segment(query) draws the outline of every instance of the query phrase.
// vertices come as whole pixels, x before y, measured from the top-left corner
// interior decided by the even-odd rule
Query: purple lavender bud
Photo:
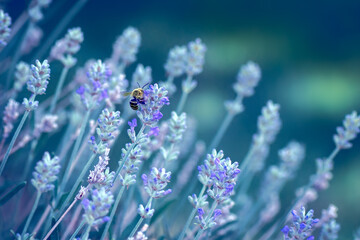
[[[14,89],[18,92],[20,92],[25,84],[26,83],[30,80],[31,74],[31,70],[29,64],[28,64],[24,62],[19,62],[16,66],[15,76]]]
[[[127,27],[129,28],[125,29],[121,36],[117,39],[113,46],[113,54],[112,58],[117,60],[120,59],[126,65],[130,64],[136,60],[136,55],[141,42],[141,36],[138,30],[137,29],[132,27]]]
[[[128,122],[128,124],[133,130],[137,125],[137,119],[135,118],[133,119],[132,120]]]
[[[164,190],[170,181],[171,172],[165,172],[167,171],[163,168],[158,169],[154,167],[155,168],[152,168],[150,173],[148,176],[144,174],[143,173],[142,178],[144,182],[145,190],[151,198],[161,198],[171,193],[171,189]]]
[[[169,105],[169,100],[167,96],[167,90],[163,87],[159,87],[158,84],[153,84],[155,85],[150,85],[148,89],[145,90],[145,105],[141,104],[141,109],[137,112],[138,116],[144,124],[150,126],[154,126],[161,119],[163,115],[161,114],[160,109],[165,105]]]
[[[187,56],[187,48],[184,46],[176,46],[169,51],[169,52],[167,61],[164,67],[167,73],[170,77],[177,77],[183,74],[185,71]]]
[[[48,84],[48,80],[50,79],[50,67],[47,60],[44,60],[41,64],[39,60],[36,60],[35,65],[31,65],[31,67],[32,75],[27,83],[27,87],[29,91],[36,95],[40,95],[45,94],[46,89]]]
[[[56,179],[57,181],[57,175],[60,171],[59,158],[55,156],[55,157],[51,158],[49,153],[45,152],[41,161],[38,161],[36,165],[35,170],[33,173],[33,177],[34,177],[31,181],[34,187],[39,191],[43,193],[51,190],[54,189],[54,185],[52,184]]]
[[[158,136],[159,134],[159,130],[160,132],[159,127],[151,127],[148,133],[149,138],[151,136]]]
[[[214,212],[214,217],[215,219],[221,215],[222,215],[222,211],[219,209],[215,209]]]
[[[30,28],[28,33],[25,37],[24,42],[25,43],[21,45],[21,51],[23,54],[27,54],[31,52],[34,48],[38,46],[44,34],[42,30],[42,29],[37,26],[34,26]]]
[[[354,139],[355,139],[357,135],[360,131],[360,118],[357,113],[357,112],[354,111],[350,114],[346,115],[346,116],[343,122],[343,126],[337,128],[337,133],[334,137],[334,141],[336,145],[337,148],[342,149],[347,149],[352,147],[352,144],[349,142]]]
[[[11,132],[12,131],[14,122],[15,122],[19,115],[19,103],[15,101],[12,99],[10,99],[7,104],[3,113],[3,137],[4,139],[8,138],[8,137]]]
[[[86,223],[93,227],[96,227],[108,220],[109,219],[105,216],[107,215],[114,200],[111,191],[109,191],[104,188],[100,188],[99,190],[96,189],[91,191],[91,199],[89,199],[90,196],[82,201],[84,210],[83,219]]]
[[[80,28],[79,27],[75,28],[69,29],[65,37],[57,41],[54,46],[51,50],[50,57],[59,61],[66,67],[69,68],[75,65],[77,60],[72,56],[75,54],[80,50],[80,45],[83,41],[84,39],[83,34]]]
[[[318,219],[313,219],[313,210],[309,210],[306,214],[305,208],[301,207],[300,213],[294,210],[292,212],[292,222],[290,226],[285,226],[282,231],[284,234],[284,239],[287,240],[304,239],[308,239],[312,237],[311,234],[314,229],[313,229],[315,224],[320,220]]]
[[[206,48],[205,44],[201,43],[203,42],[199,38],[194,41],[193,41],[188,44],[188,48],[187,61],[186,70],[185,70],[188,75],[193,76],[201,73],[203,69],[205,54],[207,49]]]
[[[0,12],[0,47],[3,47],[7,45],[7,41],[10,36],[11,29],[10,27],[11,23],[11,19],[10,16],[1,9]]]
[[[261,70],[259,66],[255,63],[251,61],[242,66],[238,73],[237,77],[237,81],[234,85],[233,87],[235,91],[241,98],[246,97],[252,96],[254,93],[254,89],[258,84],[259,81],[261,77]]]
[[[116,130],[118,130],[119,127],[121,123],[120,112],[118,111],[110,111],[106,108],[104,108],[98,119],[98,128],[96,128],[97,135],[98,135],[103,143],[105,143],[115,138],[114,134]]]
[[[44,115],[39,122],[35,124],[35,128],[33,134],[35,138],[39,138],[42,133],[49,133],[55,131],[58,127],[57,120],[58,122],[58,117],[57,115],[53,115],[47,114],[48,115]]]

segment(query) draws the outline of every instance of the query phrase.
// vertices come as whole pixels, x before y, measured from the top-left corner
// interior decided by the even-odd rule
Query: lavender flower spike
[[[164,190],[170,181],[171,176],[171,172],[166,172],[164,168],[156,169],[158,168],[153,167],[149,175],[144,174],[143,173],[142,178],[145,188],[145,190],[151,198],[161,198],[171,193],[173,191],[170,189]]]
[[[47,60],[44,60],[42,63],[38,60],[36,60],[35,65],[31,65],[32,76],[31,77],[27,83],[27,89],[31,92],[36,95],[40,95],[45,94],[46,89],[49,82],[48,81],[50,77],[50,67]]]
[[[193,76],[201,73],[203,69],[204,62],[206,50],[207,50],[206,46],[202,42],[200,38],[197,38],[196,40],[189,43],[188,46],[187,62],[185,70],[186,72],[189,76]]]
[[[124,67],[129,64],[135,61],[136,59],[136,55],[141,42],[141,36],[139,32],[136,28],[130,27],[129,27],[124,30],[122,34],[116,41],[113,46],[113,54],[112,59],[116,61],[117,63],[121,58],[121,60],[124,65]]]
[[[84,212],[83,218],[90,228],[93,227],[97,228],[100,225],[108,221],[108,217],[105,215],[107,215],[112,204],[114,200],[111,192],[106,190],[105,188],[101,188],[100,190],[96,189],[92,190],[91,195],[91,199],[87,198],[83,199],[82,204],[85,214]]]
[[[11,132],[12,131],[14,122],[15,122],[19,115],[19,103],[15,101],[12,99],[10,99],[4,110],[3,115],[3,139],[4,140],[8,137]],[[1,150],[1,146],[0,148]]]
[[[187,48],[184,46],[174,46],[176,47],[172,48],[169,52],[167,61],[164,67],[170,79],[180,76],[185,72],[186,61],[187,57]]]
[[[9,39],[11,30],[10,26],[11,24],[11,20],[10,16],[1,9],[0,12],[0,47],[3,47],[7,45],[7,40]]]
[[[139,118],[140,118],[144,125],[153,126],[155,126],[157,123],[162,117],[163,116],[161,112],[160,113],[161,108],[165,105],[170,105],[169,100],[167,96],[167,90],[163,87],[159,87],[158,84],[153,84],[155,85],[150,85],[148,89],[146,89],[144,94],[145,96],[145,105],[141,104],[140,103],[141,109],[142,110],[137,111],[137,114]]]
[[[80,28],[78,27],[76,28],[69,29],[65,37],[57,41],[52,49],[50,54],[51,58],[55,59],[61,62],[66,68],[70,68],[75,65],[77,60],[72,56],[75,54],[80,50],[80,45],[83,41],[84,39],[83,34]]]
[[[26,83],[28,82],[31,76],[31,70],[29,64],[28,64],[24,62],[19,62],[16,66],[14,88],[16,92],[20,92],[25,84]]]
[[[354,139],[355,139],[356,135],[360,132],[360,116],[355,111],[350,114],[346,115],[346,116],[343,122],[343,126],[337,128],[337,133],[334,137],[334,141],[336,145],[337,148],[342,149],[347,149],[352,147],[352,144],[349,142]]]
[[[319,219],[313,219],[313,210],[309,210],[306,214],[305,208],[301,206],[300,213],[294,210],[292,212],[292,216],[293,216],[291,225],[289,226],[286,225],[281,231],[284,233],[284,239],[287,240],[300,240],[298,239],[305,240],[314,240],[314,236],[311,235],[314,226],[318,221],[319,223]]]
[[[36,172],[33,172],[33,177],[34,177],[31,181],[35,188],[42,193],[49,191],[55,188],[53,182],[57,179],[57,175],[60,171],[59,158],[55,156],[55,157],[51,158],[49,153],[45,152],[41,161],[37,162],[37,164],[35,168]]]

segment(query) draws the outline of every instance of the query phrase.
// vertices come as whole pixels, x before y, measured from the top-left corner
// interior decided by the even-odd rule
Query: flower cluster
[[[310,240],[314,240],[314,236],[310,236],[313,230],[314,225],[319,222],[319,219],[313,219],[313,215],[314,211],[312,209],[310,210],[306,213],[305,208],[301,206],[300,213],[294,210],[292,212],[292,222],[290,226],[286,225],[282,230],[284,234],[284,239],[287,240],[303,239]]]
[[[41,161],[38,161],[35,170],[37,170],[33,172],[33,177],[34,177],[31,181],[34,187],[39,191],[43,193],[51,190],[55,188],[53,182],[57,180],[57,174],[59,173],[60,169],[59,158],[55,156],[55,157],[51,158],[50,154],[47,152],[45,152]]]
[[[27,83],[27,89],[35,95],[40,95],[45,94],[46,89],[49,82],[48,81],[50,78],[50,67],[47,60],[44,60],[42,63],[38,60],[36,60],[35,65],[31,65],[32,76],[30,78]]]
[[[23,54],[27,54],[31,52],[34,48],[38,46],[44,34],[42,30],[42,29],[35,25],[31,27],[30,28],[28,34],[26,35],[24,40],[24,44],[21,45],[21,51]]]
[[[222,161],[223,161],[224,154],[222,150],[221,149],[218,153],[215,148],[213,149],[211,154],[207,154],[207,158],[204,160],[204,164],[199,166],[198,167],[198,172],[199,170],[198,177],[199,181],[204,185],[210,188],[213,184],[213,177],[212,179],[213,174],[216,170],[218,164]]]
[[[167,171],[163,168],[157,169],[158,168],[153,167],[149,175],[144,174],[141,176],[145,187],[145,190],[151,198],[161,198],[171,193],[173,191],[170,189],[164,190],[170,181],[171,176],[171,172],[165,172]]]
[[[16,65],[15,78],[14,84],[14,88],[16,92],[20,92],[25,84],[26,83],[28,82],[31,76],[31,70],[29,64],[26,63],[21,61]]]
[[[119,175],[120,179],[120,183],[121,185],[129,187],[131,185],[136,183],[136,176],[139,170],[140,165],[142,161],[141,146],[141,144],[137,144],[131,151],[128,157],[128,159],[124,164],[123,171],[124,173]],[[126,143],[126,149],[122,148],[122,158],[124,158],[126,154],[129,150],[131,146],[132,145],[128,143],[127,145]],[[119,162],[120,166],[121,162]]]
[[[91,65],[87,72],[88,82],[84,85],[77,89],[77,93],[79,94],[84,105],[87,110],[92,109],[100,103],[104,99],[108,97],[107,91],[108,83],[109,79],[111,75],[111,72],[105,63],[100,60],[98,60]]]
[[[205,44],[201,43],[203,42],[199,38],[194,41],[190,42],[188,45],[188,52],[186,58],[186,62],[185,71],[189,76],[193,76],[201,73],[203,69],[204,62],[206,50],[207,50]]]
[[[273,142],[281,127],[281,120],[279,115],[279,111],[280,107],[278,104],[274,104],[272,101],[268,101],[265,107],[262,108],[262,112],[261,116],[259,116],[257,125],[258,131],[253,137],[251,149],[251,159],[250,170],[256,172],[262,169],[264,165],[264,161],[268,155],[269,149],[269,145]]]
[[[219,161],[215,161],[215,171],[212,172],[211,176],[213,184],[212,188],[207,191],[207,194],[212,198],[219,204],[220,204],[230,199],[230,197],[233,193],[233,190],[236,183],[236,179],[238,174],[240,173],[240,169],[238,167],[238,163],[236,162],[232,163],[230,158],[226,158]]]
[[[9,135],[13,128],[13,123],[15,122],[19,115],[19,103],[15,101],[12,99],[10,99],[7,104],[3,113],[3,136],[2,134],[3,139],[5,139],[9,137]]]
[[[334,137],[334,141],[336,145],[337,148],[342,149],[347,149],[352,147],[352,145],[349,141],[353,140],[360,131],[360,117],[355,111],[350,114],[346,115],[346,116],[343,122],[343,127],[337,127],[337,133]]]
[[[136,60],[136,55],[141,42],[141,36],[138,30],[132,27],[127,27],[123,32],[121,36],[119,36],[113,46],[113,54],[112,59],[114,59],[117,63],[121,58],[121,61],[125,64],[123,65],[128,65]]]
[[[101,140],[97,143],[95,139],[95,136],[91,136],[89,142],[91,146],[91,150],[95,153],[101,155],[105,153],[107,148],[109,147],[109,141],[113,140],[115,138],[115,134],[122,122],[119,111],[110,111],[106,108],[105,108],[100,115],[97,122],[98,123],[98,127],[96,128],[96,132],[98,136]]]
[[[305,150],[303,146],[297,142],[292,141],[284,149],[279,150],[278,154],[281,160],[279,167],[274,165],[269,167],[268,171],[266,173],[261,189],[264,195],[264,192],[268,193],[278,194],[286,180],[287,180],[293,177],[294,173],[304,158],[305,154]]]
[[[170,78],[174,78],[182,75],[185,71],[186,62],[187,58],[187,48],[184,46],[176,46],[169,51],[169,52],[167,61],[164,67],[167,73]]]
[[[198,214],[195,218],[196,221],[200,227],[200,228],[205,230],[206,229],[214,227],[216,225],[216,221],[218,218],[218,217],[222,215],[222,213],[220,209],[215,209],[212,216],[210,217],[204,217],[204,215],[206,216],[205,212],[203,208],[198,208],[197,210],[197,214]]]
[[[83,218],[87,224],[88,224],[93,227],[97,228],[97,227],[105,222],[109,221],[109,217],[105,215],[107,215],[114,200],[112,193],[104,188],[100,188],[102,189],[95,189],[91,191],[91,199],[87,198],[83,199],[82,204],[85,214],[84,212]]]
[[[65,37],[61,39],[56,42],[54,47],[51,50],[50,57],[54,59],[58,60],[65,66],[63,67],[69,68],[75,65],[77,60],[72,56],[75,54],[80,50],[80,45],[83,41],[84,39],[83,34],[80,28],[78,27],[76,28],[69,29]]]
[[[180,152],[175,144],[179,144],[183,137],[183,135],[186,129],[186,113],[182,113],[179,117],[176,112],[173,111],[171,114],[171,117],[169,121],[168,128],[169,128],[168,133],[166,137],[167,141],[171,144],[169,148],[162,147],[160,148],[162,155],[165,160],[170,162],[175,161],[178,157],[180,153]]]
[[[317,171],[316,174],[312,175],[310,179],[313,187],[319,190],[323,190],[328,188],[329,184],[329,182],[332,178],[333,176],[332,172],[333,168],[333,162],[326,159],[319,159],[321,158],[317,159],[316,160]]]
[[[179,117],[176,112],[173,111],[171,114],[171,118],[169,122],[169,133],[167,136],[167,140],[172,143],[177,143],[181,141],[182,139],[183,133],[185,132],[186,128],[186,113],[182,113]]]
[[[150,85],[148,89],[145,90],[144,94],[145,100],[145,104],[140,104],[141,106],[141,110],[137,112],[138,116],[141,120],[143,124],[150,126],[154,126],[162,117],[163,115],[160,111],[161,108],[165,105],[169,105],[169,100],[167,96],[167,90],[163,87],[159,87],[158,84],[153,84],[155,85]]]
[[[7,45],[7,41],[10,36],[11,28],[10,30],[11,20],[10,16],[1,9],[0,12],[0,47],[3,47]]]
[[[322,211],[322,215],[320,220],[317,225],[317,227],[321,227],[321,230],[319,239],[322,240],[336,240],[338,237],[338,233],[340,229],[340,225],[336,222],[337,214],[337,207],[331,204],[330,204],[329,208]]]
[[[112,187],[112,183],[115,175],[115,172],[110,172],[110,169],[107,167],[109,162],[109,158],[108,156],[110,149],[106,149],[104,155],[100,156],[99,155],[99,160],[97,164],[95,165],[94,170],[91,170],[88,177],[88,183],[94,185],[97,189],[104,188],[107,190],[111,188]]]
[[[35,126],[33,134],[35,138],[39,138],[42,133],[48,133],[52,132],[58,128],[57,119],[58,121],[58,116],[56,115],[45,114],[41,119],[40,122],[36,123]]]
[[[48,5],[53,1],[51,0],[33,0],[30,4],[30,6],[28,12],[30,18],[32,22],[37,22],[43,19],[43,14],[41,10],[44,8],[48,7]]]

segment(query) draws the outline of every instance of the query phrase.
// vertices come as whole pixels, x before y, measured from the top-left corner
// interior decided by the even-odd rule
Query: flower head
[[[141,87],[146,84],[150,84],[152,81],[152,70],[150,66],[145,67],[141,64],[138,64],[132,76],[131,87],[133,89],[138,87],[139,84]]]
[[[165,105],[169,105],[169,100],[167,96],[167,90],[163,87],[159,87],[158,84],[153,84],[155,85],[150,85],[148,89],[145,90],[144,95],[145,100],[145,104],[140,104],[141,108],[139,111],[137,111],[138,116],[145,125],[154,126],[162,117],[163,116],[161,112],[160,113],[161,108]]]
[[[31,74],[31,70],[29,64],[26,63],[21,61],[16,66],[15,76],[14,89],[18,92],[20,92],[25,84],[26,83],[30,80]]]
[[[171,172],[165,172],[167,171],[163,168],[157,169],[158,168],[153,167],[149,175],[143,174],[142,177],[146,192],[148,193],[150,197],[155,198],[161,198],[171,193],[173,191],[170,189],[164,190],[170,181],[171,176]]]
[[[10,16],[1,9],[0,12],[0,47],[3,47],[7,45],[7,41],[10,36],[11,29],[10,27],[11,23],[11,19]]]
[[[55,156],[55,157],[51,158],[50,154],[47,152],[45,152],[41,161],[38,161],[36,165],[35,170],[33,173],[33,178],[31,181],[35,188],[39,191],[43,193],[51,190],[55,188],[53,182],[57,180],[57,175],[60,171],[59,158]]]
[[[57,119],[58,121],[58,116],[56,115],[45,114],[41,119],[40,122],[39,122],[35,124],[35,128],[33,133],[34,137],[38,138],[43,133],[48,133],[52,132],[58,128]]]
[[[50,78],[50,67],[47,60],[44,60],[42,63],[38,60],[36,60],[35,65],[31,65],[32,76],[30,78],[27,83],[27,89],[31,92],[36,95],[40,95],[45,94],[46,89],[49,82],[48,81]]]
[[[113,58],[117,60],[121,59],[125,65],[127,65],[135,61],[136,59],[136,55],[141,42],[141,36],[139,32],[136,28],[131,27],[127,27],[123,32],[121,36],[119,36],[113,46]]]
[[[204,62],[206,50],[208,49],[206,47],[199,38],[194,41],[190,42],[188,45],[188,50],[187,57],[186,66],[185,70],[188,75],[193,76],[201,73],[203,69]]]
[[[91,191],[91,199],[87,198],[83,199],[82,204],[85,214],[84,212],[83,218],[86,222],[88,224],[93,227],[97,227],[105,222],[109,221],[109,217],[105,216],[107,215],[114,200],[111,191],[107,191],[104,187],[100,189],[95,189]]]
[[[139,170],[140,165],[142,162],[142,153],[141,148],[142,144],[137,144],[131,151],[129,155],[127,160],[124,165],[123,170],[119,177],[120,177],[120,184],[124,186],[129,186],[136,183],[136,177]],[[131,144],[126,144],[126,149],[122,148],[122,158],[124,158],[126,154],[130,149],[131,148]],[[118,163],[121,164],[121,162]]]
[[[313,219],[313,212],[315,212],[311,209],[306,214],[305,208],[301,206],[300,213],[294,210],[292,212],[292,222],[290,226],[286,226],[281,230],[283,231],[285,240],[307,239],[314,239],[314,238],[311,234],[313,230],[313,226],[318,222],[319,222],[319,219]]]
[[[4,139],[8,138],[13,128],[13,125],[19,115],[19,103],[15,101],[12,99],[10,99],[7,104],[3,113],[3,137]]]
[[[64,66],[69,68],[76,64],[76,60],[77,59],[72,56],[77,53],[80,49],[80,45],[83,41],[84,39],[83,34],[80,28],[78,27],[76,28],[69,29],[65,37],[61,39],[56,42],[54,47],[51,50],[50,56],[54,59],[59,60]]]
[[[238,73],[237,77],[237,81],[234,85],[233,87],[235,91],[241,98],[246,97],[248,97],[254,94],[254,89],[258,84],[259,81],[261,77],[261,70],[257,63],[250,61],[249,62],[242,66],[241,67]]]
[[[355,111],[350,114],[346,115],[346,116],[343,122],[343,126],[337,128],[337,133],[334,137],[334,141],[337,147],[338,148],[343,149],[347,149],[352,147],[352,144],[349,142],[354,139],[360,131],[360,117]]]
[[[186,62],[188,53],[187,52],[187,48],[184,46],[174,46],[176,47],[172,48],[169,52],[167,61],[164,67],[167,73],[170,77],[177,77],[183,74],[185,71]]]

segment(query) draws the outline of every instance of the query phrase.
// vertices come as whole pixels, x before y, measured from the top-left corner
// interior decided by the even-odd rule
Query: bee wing
[[[131,92],[123,92],[122,94],[124,97],[129,96],[133,93]]]

